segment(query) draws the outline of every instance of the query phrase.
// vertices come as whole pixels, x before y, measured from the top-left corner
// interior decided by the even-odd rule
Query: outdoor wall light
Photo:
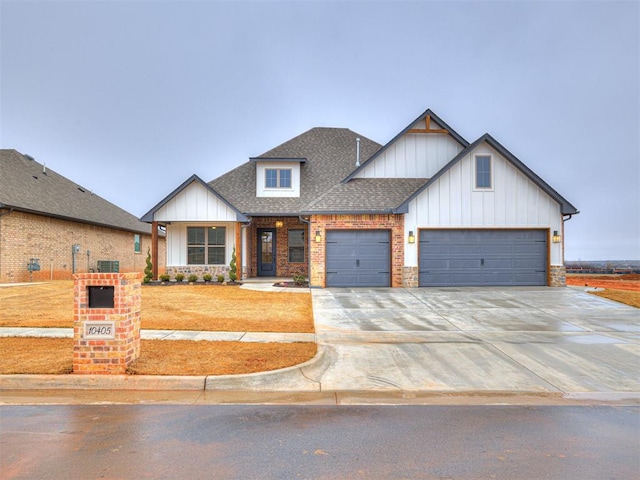
[[[320,243],[322,239],[321,236],[320,230],[317,230],[315,234],[315,242]]]
[[[413,231],[409,231],[408,238],[408,243],[410,244],[414,244],[415,242],[415,236]]]
[[[558,231],[553,231],[553,234],[552,239],[553,243],[560,243],[561,241],[561,236]]]
[[[279,220],[276,220],[275,225],[276,228],[282,228],[283,226],[283,221]]]

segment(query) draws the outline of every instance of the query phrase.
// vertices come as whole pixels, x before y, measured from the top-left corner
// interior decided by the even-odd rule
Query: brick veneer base
[[[74,274],[74,339],[73,370],[74,374],[125,374],[127,367],[140,356],[140,323],[141,301],[141,273],[99,273],[95,274]],[[89,308],[89,299],[88,290],[89,286],[102,287],[114,287],[114,308]],[[114,323],[114,339],[88,339],[84,337],[84,326],[87,321],[106,321]]]

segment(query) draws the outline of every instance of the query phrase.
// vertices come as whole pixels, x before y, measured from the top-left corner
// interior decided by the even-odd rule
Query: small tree
[[[235,245],[233,248],[230,265],[229,278],[231,282],[235,282],[237,278],[236,254],[236,252]]]
[[[149,283],[152,279],[153,275],[153,267],[151,259],[150,248],[151,247],[148,247],[148,251],[146,259],[146,266],[144,270],[145,275],[143,279],[144,284],[145,283]]]

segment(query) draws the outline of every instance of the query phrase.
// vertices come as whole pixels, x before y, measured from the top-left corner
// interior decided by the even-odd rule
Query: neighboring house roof
[[[465,139],[456,132],[433,112],[429,109],[428,109],[420,115],[385,145],[376,152],[370,157],[364,162],[359,167],[352,171],[343,179],[343,183],[350,181],[354,176],[384,152],[400,138],[410,131],[416,123],[429,117],[429,120],[433,120],[436,125],[441,128],[432,131],[443,130],[437,133],[447,133],[464,148],[470,144]]]
[[[304,214],[315,214],[319,213],[334,214],[359,213],[407,213],[407,209],[398,207],[404,205],[405,200],[429,180],[422,178],[382,178],[364,179],[356,178],[347,183],[339,183],[315,201],[311,202]]]
[[[250,216],[285,215],[298,215],[312,202],[316,200],[337,184],[356,167],[356,139],[360,138],[360,158],[367,158],[374,154],[381,146],[377,143],[348,129],[340,128],[313,128],[247,162],[212,181],[208,184],[240,211]],[[277,198],[256,196],[256,163],[260,161],[277,161],[273,159],[307,159],[300,167],[300,182],[301,186],[300,197]]]
[[[158,211],[179,193],[185,189],[194,182],[199,183],[218,198],[237,214],[237,221],[245,222],[250,220],[240,212],[231,204],[208,184],[195,174],[190,177],[149,211],[141,217],[141,221],[146,222],[152,222],[154,219],[154,213]]]
[[[138,220],[135,216],[116,206],[87,189],[82,187],[29,157],[14,150],[2,149],[0,153],[0,207],[77,222],[139,233],[150,234],[151,230],[149,225]]]
[[[463,158],[470,154],[479,144],[485,142],[499,153],[553,199],[559,203],[561,207],[561,214],[568,215],[578,214],[580,212],[570,202],[563,197],[503,146],[489,134],[486,133],[464,149],[449,162],[431,178],[420,188],[413,193],[404,203],[400,208],[407,208],[410,201],[412,200],[427,188],[452,167]]]

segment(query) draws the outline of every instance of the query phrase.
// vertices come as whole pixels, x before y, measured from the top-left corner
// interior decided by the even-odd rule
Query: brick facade
[[[311,262],[310,285],[314,287],[326,287],[326,252],[325,243],[327,230],[348,229],[364,230],[369,229],[386,229],[391,231],[391,287],[403,287],[404,246],[404,215],[398,214],[362,214],[360,215],[315,215],[311,217],[311,233],[312,237],[311,248]],[[315,241],[316,232],[320,233],[321,239],[320,243]]]
[[[74,275],[74,337],[73,370],[74,374],[125,374],[128,366],[140,356],[141,285],[143,273],[106,273],[88,274]],[[113,287],[113,308],[91,308],[88,292],[88,287]],[[85,324],[87,322],[113,322],[113,331],[108,331],[113,338],[92,339],[85,335]]]
[[[33,272],[33,281],[72,279],[73,260],[72,253],[72,245],[79,244],[80,250],[76,257],[76,273],[97,271],[97,260],[118,260],[120,272],[143,272],[146,266],[147,249],[151,247],[151,235],[140,234],[141,246],[140,253],[134,253],[134,233],[130,232],[21,212],[0,210],[0,282],[23,282],[31,280],[27,265],[31,258],[38,258],[41,268],[40,272]],[[165,237],[160,237],[159,270],[164,271],[166,255],[166,246]]]
[[[258,260],[257,256],[258,240],[258,229],[269,228],[276,229],[276,256],[277,261],[276,268],[276,276],[281,277],[292,277],[295,275],[308,275],[308,225],[300,221],[299,217],[255,217],[247,233],[247,246],[249,262],[246,274],[249,277],[254,277],[258,275]],[[290,263],[288,251],[288,233],[290,229],[302,229],[305,233],[305,247],[304,262],[300,263]],[[276,228],[276,221],[284,222],[281,228]]]

